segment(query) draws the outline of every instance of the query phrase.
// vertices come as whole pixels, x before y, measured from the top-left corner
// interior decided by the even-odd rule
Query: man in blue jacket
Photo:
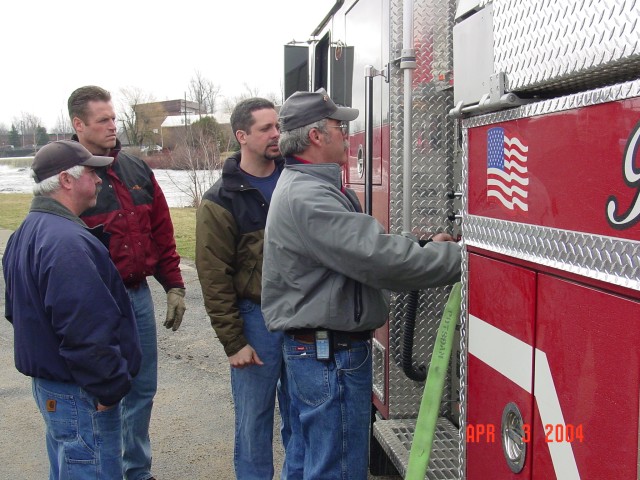
[[[101,181],[95,169],[109,165],[113,158],[94,156],[78,142],[58,141],[47,145],[37,152],[33,162],[34,196],[29,214],[9,240],[2,261],[6,290],[5,316],[14,326],[15,367],[22,373],[33,378],[33,393],[46,425],[46,442],[50,465],[50,479],[122,479],[122,443],[120,401],[130,389],[132,379],[139,370],[141,354],[134,316],[125,287],[105,245],[108,241],[101,228],[89,229],[78,216],[85,210],[95,205]]]

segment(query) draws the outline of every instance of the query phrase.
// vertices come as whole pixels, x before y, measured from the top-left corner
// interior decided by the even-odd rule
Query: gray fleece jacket
[[[320,327],[342,331],[364,331],[382,327],[388,315],[389,294],[386,290],[405,291],[445,285],[459,281],[461,272],[461,247],[454,242],[430,242],[423,248],[412,240],[399,235],[386,234],[382,226],[375,218],[357,211],[355,194],[347,189],[343,194],[340,167],[336,164],[305,164],[289,158],[275,190],[266,224],[262,281],[262,309],[267,327],[270,331]]]

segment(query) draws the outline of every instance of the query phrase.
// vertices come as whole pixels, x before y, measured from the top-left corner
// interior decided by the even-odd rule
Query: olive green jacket
[[[236,304],[239,299],[248,299],[260,305],[262,272],[264,229],[269,206],[260,191],[248,184],[239,167],[241,153],[236,153],[225,161],[221,177],[205,194],[197,211],[196,230],[196,266],[206,309],[214,329],[228,356],[234,355],[248,343],[243,334],[243,323]],[[282,171],[282,161],[276,161],[278,169]]]

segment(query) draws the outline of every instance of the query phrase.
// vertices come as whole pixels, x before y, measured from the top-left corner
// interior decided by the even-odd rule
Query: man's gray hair
[[[327,127],[327,120],[326,118],[311,124],[288,131],[281,132],[279,140],[279,147],[281,155],[285,157],[301,153],[312,144],[309,138],[309,133],[311,129],[315,128],[322,132],[325,136],[329,134]]]
[[[34,171],[31,169],[31,176],[36,182],[33,188],[33,196],[47,196],[59,190],[60,188],[59,174],[57,174],[38,182]],[[77,165],[65,171],[75,179],[79,179],[84,172],[85,167],[81,165]]]

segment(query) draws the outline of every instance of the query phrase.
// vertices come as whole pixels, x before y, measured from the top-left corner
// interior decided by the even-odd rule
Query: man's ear
[[[316,146],[321,146],[324,135],[321,130],[320,130],[316,128],[312,128],[308,133],[311,144],[315,145]]]
[[[72,177],[68,172],[64,171],[58,174],[59,178],[59,181],[61,188],[67,190],[71,188],[72,184]]]
[[[241,130],[237,130],[235,133],[236,140],[237,140],[240,145],[242,145],[246,143],[246,138],[247,134],[245,131]]]
[[[78,117],[74,117],[72,120],[72,125],[74,129],[76,132],[81,131],[84,126],[84,122]]]

